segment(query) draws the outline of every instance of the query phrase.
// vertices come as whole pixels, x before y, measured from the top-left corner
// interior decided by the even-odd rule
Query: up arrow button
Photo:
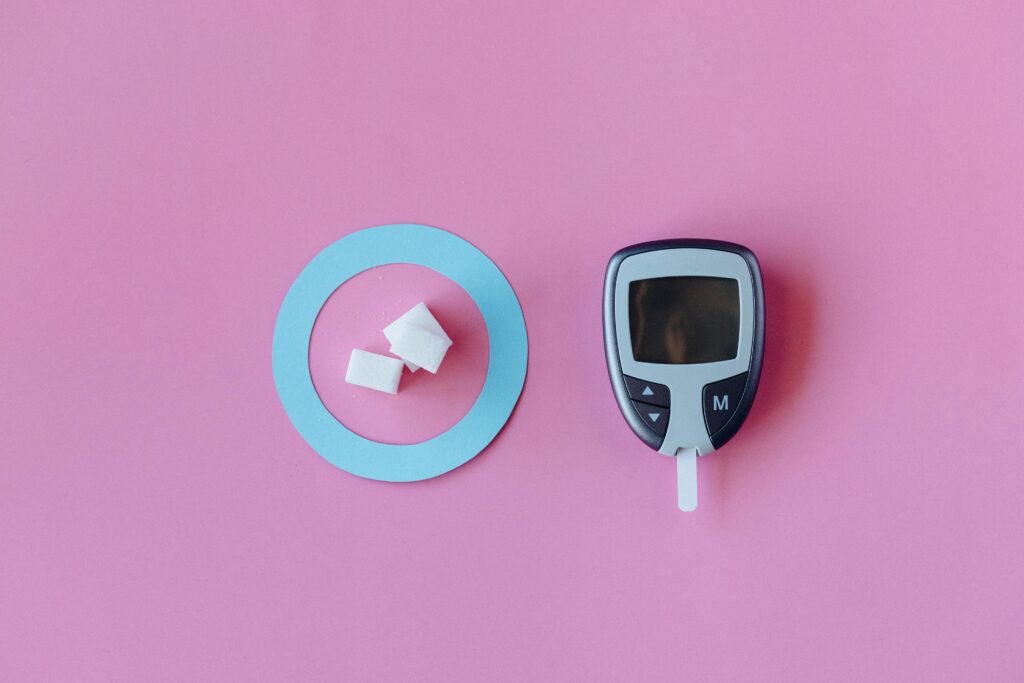
[[[649,382],[626,375],[623,375],[628,395],[631,400],[637,401],[656,406],[666,408],[670,407],[670,395],[668,387],[662,384]]]

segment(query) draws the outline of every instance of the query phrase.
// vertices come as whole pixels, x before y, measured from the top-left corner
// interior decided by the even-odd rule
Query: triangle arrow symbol
[[[649,413],[649,417],[651,418],[652,422],[657,422],[660,417],[660,413]]]
[[[642,395],[646,396],[650,396],[654,394],[652,390],[649,386],[645,386],[645,388],[642,393]]]

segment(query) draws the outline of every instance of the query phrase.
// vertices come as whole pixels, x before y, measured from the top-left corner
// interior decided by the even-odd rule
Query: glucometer
[[[614,253],[607,268],[604,293],[604,337],[610,379],[620,411],[637,436],[651,448],[677,459],[678,501],[680,509],[691,511],[697,506],[696,459],[719,448],[735,435],[751,408],[760,378],[764,346],[764,297],[759,263],[750,249],[728,242],[698,239],[677,239],[637,244]]]

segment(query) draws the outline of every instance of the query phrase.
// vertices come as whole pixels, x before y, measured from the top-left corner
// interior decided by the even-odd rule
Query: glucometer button
[[[664,385],[645,381],[627,375],[623,375],[629,397],[633,400],[657,406],[666,407],[670,407],[670,396],[668,387]]]
[[[638,413],[642,421],[659,436],[664,436],[666,432],[669,419],[669,410],[664,407],[656,406],[634,401],[632,403],[634,408]]]
[[[747,378],[747,372],[730,378],[706,385],[703,390],[703,406],[705,419],[709,435],[713,435],[725,425],[737,409],[745,387]]]

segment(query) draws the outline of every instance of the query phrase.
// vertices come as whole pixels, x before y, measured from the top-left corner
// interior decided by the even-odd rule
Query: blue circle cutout
[[[496,265],[482,251],[450,232],[419,224],[394,224],[365,229],[348,235],[320,251],[301,272],[285,296],[275,325],[272,356],[275,384],[286,413],[300,434],[320,456],[339,468],[365,478],[397,482],[417,481],[439,476],[469,461],[490,443],[506,423],[523,389],[529,348],[523,311],[511,286]],[[393,445],[372,441],[349,430],[326,409],[314,387],[309,367],[309,343],[316,317],[331,294],[346,281],[369,268],[398,263],[420,265],[434,270],[459,284],[475,302],[486,325],[489,341],[489,363],[482,391],[466,415],[449,430],[429,440],[417,444]]]

